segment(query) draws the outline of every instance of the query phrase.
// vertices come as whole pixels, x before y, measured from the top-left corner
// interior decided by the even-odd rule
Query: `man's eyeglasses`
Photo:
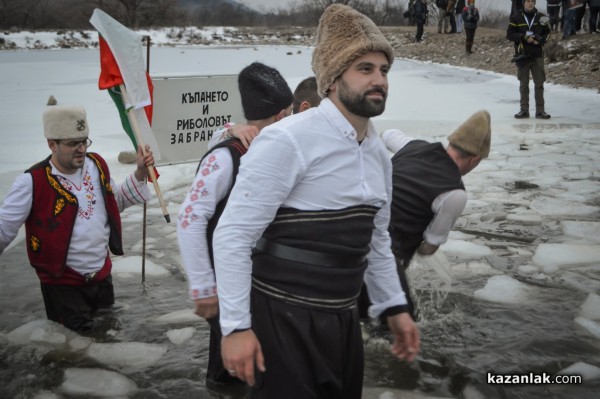
[[[69,141],[55,140],[57,144],[63,144],[68,147],[71,148],[77,148],[81,145],[82,145],[86,148],[90,147],[92,144],[92,140],[88,138],[86,138],[86,139],[74,141]]]

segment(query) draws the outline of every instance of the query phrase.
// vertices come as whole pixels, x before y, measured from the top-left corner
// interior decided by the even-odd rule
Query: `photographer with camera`
[[[515,43],[515,55],[512,60],[517,65],[517,76],[520,82],[520,111],[513,116],[518,119],[529,118],[529,77],[531,73],[534,83],[534,94],[536,106],[535,118],[548,120],[551,116],[545,112],[544,91],[543,85],[546,79],[544,65],[544,57],[543,46],[550,35],[549,18],[535,8],[536,0],[523,0],[523,12],[511,16],[507,31],[507,39]]]

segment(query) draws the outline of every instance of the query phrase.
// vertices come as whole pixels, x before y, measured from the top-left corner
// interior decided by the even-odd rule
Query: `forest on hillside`
[[[100,8],[128,27],[134,28],[145,28],[179,26],[311,26],[316,26],[324,9],[331,4],[340,3],[348,5],[368,16],[379,26],[395,26],[408,25],[409,21],[404,15],[408,5],[407,0],[304,0],[289,8],[260,12],[250,8],[234,0],[17,0],[0,0],[0,29],[7,30],[90,29],[89,19],[94,8]],[[496,11],[483,16],[480,22],[481,26],[495,27],[500,20],[505,25],[506,15]],[[434,0],[428,0],[430,12],[430,24],[436,21],[438,11]]]

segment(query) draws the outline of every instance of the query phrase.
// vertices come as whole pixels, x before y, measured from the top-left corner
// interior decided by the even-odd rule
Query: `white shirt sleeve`
[[[386,190],[388,200],[382,208],[377,213],[374,221],[375,227],[370,246],[370,251],[367,257],[369,265],[365,273],[364,279],[368,289],[369,296],[373,304],[369,308],[368,312],[370,317],[375,318],[388,308],[394,306],[407,304],[406,296],[400,285],[397,270],[395,258],[390,250],[391,246],[391,239],[388,231],[392,193],[391,163],[385,170],[387,183]]]
[[[219,129],[214,132],[212,137],[208,144],[208,150],[212,149],[215,146],[226,139],[224,133],[228,131],[229,128],[233,127],[236,123],[231,122],[226,124],[223,127]]]
[[[428,243],[439,247],[447,241],[448,236],[456,221],[461,215],[467,203],[467,194],[465,190],[457,189],[440,194],[432,203],[432,210],[435,214],[424,233],[424,240]]]
[[[116,185],[115,181],[111,178],[111,185],[113,188],[118,207],[120,212],[134,205],[142,204],[150,199],[151,194],[146,181],[141,182],[137,180],[134,173],[131,173],[122,184]]]
[[[10,244],[29,215],[32,206],[33,184],[31,174],[27,173],[21,173],[15,180],[8,193],[0,210],[0,254]]]
[[[391,152],[395,154],[407,144],[415,138],[406,135],[405,133],[398,129],[390,129],[385,131],[380,135],[387,149]]]
[[[196,299],[217,295],[216,288],[215,275],[209,256],[209,244],[207,240],[207,226],[209,221],[214,215],[217,205],[226,195],[233,181],[233,162],[229,150],[225,148],[219,148],[207,156],[201,163],[191,187],[187,194],[185,199],[180,208],[177,227],[178,242],[183,263],[188,279],[190,298]]]
[[[250,303],[251,275],[252,271],[251,250],[267,226],[274,218],[278,209],[290,194],[306,167],[304,159],[298,149],[298,144],[284,130],[274,134],[266,134],[264,130],[253,142],[249,150],[243,158],[241,167],[227,205],[214,234],[213,244],[220,310],[220,321],[223,335],[229,335],[234,329],[251,328]]]

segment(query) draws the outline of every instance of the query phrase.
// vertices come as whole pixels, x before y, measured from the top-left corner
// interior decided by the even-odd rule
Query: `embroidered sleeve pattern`
[[[210,155],[207,159],[202,162],[198,174],[201,178],[199,179],[193,184],[188,193],[188,197],[191,201],[180,211],[179,218],[179,224],[181,228],[185,229],[189,227],[191,223],[197,220],[199,216],[195,213],[193,204],[199,200],[205,198],[209,195],[209,191],[206,182],[204,178],[221,168],[215,155]]]

